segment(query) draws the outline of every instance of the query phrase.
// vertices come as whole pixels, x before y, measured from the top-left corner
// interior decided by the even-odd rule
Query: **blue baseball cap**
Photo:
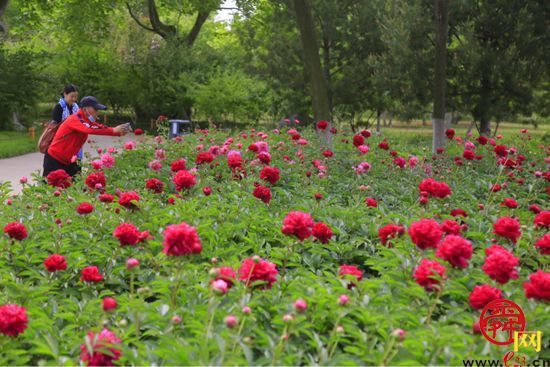
[[[100,104],[98,100],[93,96],[86,96],[81,99],[80,103],[80,107],[92,107],[97,110],[105,110],[108,108],[104,105]]]

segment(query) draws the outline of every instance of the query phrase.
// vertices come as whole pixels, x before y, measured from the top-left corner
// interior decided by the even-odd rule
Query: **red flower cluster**
[[[442,222],[441,227],[441,228],[445,234],[459,235],[462,230],[462,228],[460,224],[453,220],[452,220],[447,219]]]
[[[170,256],[180,256],[194,254],[198,254],[202,252],[202,246],[198,235],[195,228],[183,222],[182,224],[169,225],[164,232],[164,239],[163,243],[164,247],[163,252]]]
[[[49,185],[61,188],[66,188],[70,187],[72,182],[71,177],[67,172],[62,169],[58,169],[60,170],[56,170],[49,173],[46,178]]]
[[[95,266],[89,266],[82,269],[81,274],[81,280],[87,282],[99,282],[103,280],[103,276],[99,271],[99,269]]]
[[[451,211],[450,215],[454,217],[461,216],[466,217],[468,216],[467,212],[462,209],[455,209]]]
[[[446,137],[450,140],[454,138],[455,134],[455,130],[451,129],[446,129],[445,133]]]
[[[114,196],[110,194],[105,194],[107,193],[99,195],[99,200],[104,203],[110,203],[114,201]]]
[[[517,258],[511,253],[504,248],[498,245],[493,245],[485,250],[486,256],[485,262],[482,267],[482,270],[492,279],[501,284],[505,284],[511,279],[518,279],[518,271],[516,268],[519,264],[519,259]]]
[[[484,284],[484,285],[475,286],[469,297],[469,303],[473,309],[482,309],[489,303],[494,300],[501,299],[502,297],[502,291],[497,288],[492,287],[488,285]]]
[[[436,248],[441,240],[443,233],[439,224],[435,220],[431,219],[422,219],[418,222],[413,222],[410,227],[408,231],[412,241],[422,250],[429,248]]]
[[[475,159],[475,153],[471,150],[465,149],[462,154],[463,158],[467,160],[471,160]]]
[[[534,222],[535,226],[538,227],[550,228],[550,211],[542,211],[535,217]]]
[[[378,234],[379,238],[380,238],[383,245],[388,245],[388,241],[391,239],[395,238],[404,234],[404,230],[405,230],[403,226],[401,226],[393,224],[388,224],[383,227],[379,229]]]
[[[25,308],[15,304],[6,304],[1,306],[0,307],[0,333],[11,337],[15,337],[19,335],[24,332],[28,325],[28,320]]]
[[[505,206],[512,209],[516,208],[519,206],[517,202],[517,201],[512,198],[505,198],[501,204],[501,206]]]
[[[318,222],[316,223],[315,223],[312,229],[312,233],[314,237],[322,243],[325,244],[329,242],[333,235],[333,231],[332,230],[329,226],[322,222]]]
[[[136,192],[132,191],[128,192],[125,192],[121,194],[118,201],[120,205],[128,209],[132,209],[136,207],[140,199],[140,197]]]
[[[197,154],[196,160],[196,164],[199,165],[203,164],[204,163],[212,163],[214,159],[214,155],[209,152],[201,152]]]
[[[459,236],[455,235],[449,235],[445,237],[443,242],[439,244],[437,249],[436,256],[442,259],[448,261],[453,267],[462,268],[466,268],[468,265],[468,261],[472,258],[473,249],[471,243],[465,239]]]
[[[238,153],[234,153],[232,154],[228,154],[227,159],[228,167],[231,169],[241,168],[243,161],[241,155]]]
[[[171,170],[172,172],[176,172],[187,169],[186,168],[186,161],[183,159],[179,159],[174,161],[171,163]]]
[[[162,193],[164,190],[164,183],[160,180],[156,178],[151,178],[146,181],[146,189],[152,191],[156,193]]]
[[[78,214],[82,215],[86,215],[89,214],[93,212],[94,208],[91,203],[86,202],[84,202],[78,205],[77,210]]]
[[[521,235],[520,224],[518,220],[510,217],[500,217],[493,225],[494,233],[510,240],[515,244]]]
[[[134,246],[138,243],[145,241],[149,236],[149,231],[140,232],[137,227],[130,223],[122,223],[113,231],[113,236],[117,238],[121,246],[131,245]]]
[[[275,184],[279,181],[280,177],[280,172],[278,168],[269,166],[265,166],[260,173],[260,179],[266,180],[270,182],[270,184],[274,185]]]
[[[444,198],[451,195],[452,193],[451,189],[447,184],[443,182],[439,182],[431,178],[423,180],[418,186],[420,191],[428,193],[431,197]]]
[[[358,134],[355,134],[353,138],[353,145],[356,147],[358,147],[364,144],[365,140],[363,136]]]
[[[47,258],[45,259],[44,264],[45,268],[50,272],[53,272],[67,269],[67,265],[65,257],[61,255],[57,254],[52,254]]]
[[[212,280],[214,281],[218,280],[222,280],[227,284],[228,288],[231,288],[234,284],[234,282],[236,278],[236,274],[232,268],[230,267],[219,267],[221,268],[216,268],[212,270],[212,272],[215,276],[216,277]]]
[[[135,136],[138,136],[143,134],[143,129],[139,128],[135,129],[134,132]]]
[[[432,291],[438,288],[441,280],[445,279],[446,275],[446,268],[438,262],[434,260],[423,259],[420,264],[415,270],[413,276],[418,284],[423,287],[424,287],[426,291]]]
[[[366,202],[367,207],[378,207],[378,204],[376,200],[377,199],[371,198],[370,197],[365,199],[365,204]]]
[[[508,151],[506,146],[502,145],[497,145],[494,149],[495,154],[500,157],[505,157],[508,155]]]
[[[283,221],[282,233],[288,235],[294,235],[302,241],[307,238],[311,236],[314,222],[310,214],[298,211],[291,211],[286,216]]]
[[[11,239],[15,239],[16,240],[21,241],[27,237],[28,236],[26,228],[22,223],[16,222],[9,222],[4,228],[4,233],[6,233]]]
[[[529,281],[524,283],[523,285],[525,292],[526,297],[536,299],[543,301],[550,301],[550,273],[546,272],[539,270],[529,276]]]
[[[541,254],[546,255],[550,255],[550,234],[545,234],[543,237],[538,240],[535,244],[535,246]]]
[[[383,140],[383,141],[379,143],[378,147],[381,149],[385,150],[389,150],[390,147],[388,142],[386,141],[388,140]]]
[[[121,352],[116,345],[121,343],[121,341],[115,334],[107,329],[103,329],[100,333],[96,334],[89,332],[86,337],[86,342],[80,346],[81,352],[81,360],[86,363],[87,366],[114,366],[113,361],[120,359]]]
[[[239,279],[244,282],[246,286],[253,287],[258,286],[263,289],[271,288],[273,283],[276,283],[278,272],[275,264],[255,256],[255,257],[245,259],[242,263],[238,271]]]
[[[318,122],[317,123],[317,129],[321,130],[325,130],[328,126],[328,122],[323,120],[322,120]]]
[[[264,186],[258,185],[253,191],[253,196],[263,201],[264,203],[269,204],[270,201],[272,197],[270,188]]]
[[[106,185],[106,179],[103,172],[94,172],[89,174],[85,181],[86,185],[92,189],[96,189],[97,184],[101,185],[101,188],[104,188]]]
[[[362,281],[363,275],[362,271],[355,266],[351,265],[340,265],[338,273],[339,277],[345,279],[354,278],[358,281]],[[353,281],[348,285],[354,285]]]
[[[176,173],[176,174],[173,179],[173,183],[175,184],[176,188],[177,191],[181,191],[184,189],[189,189],[196,185],[196,176],[190,172],[186,170],[181,170]]]

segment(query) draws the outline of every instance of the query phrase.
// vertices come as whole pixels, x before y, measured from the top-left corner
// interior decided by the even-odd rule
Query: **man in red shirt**
[[[106,106],[100,104],[96,98],[92,96],[85,96],[80,103],[80,110],[76,113],[68,117],[60,126],[45,156],[43,167],[44,171],[42,176],[46,177],[51,172],[60,169],[65,170],[69,175],[74,176],[81,171],[81,167],[76,163],[76,155],[88,139],[88,134],[97,135],[122,136],[128,132],[126,124],[122,124],[113,128],[100,124],[96,122],[99,110],[107,110]]]

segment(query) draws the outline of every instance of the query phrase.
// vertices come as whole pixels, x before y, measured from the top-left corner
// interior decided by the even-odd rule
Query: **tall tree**
[[[433,132],[433,141],[432,148],[434,153],[445,145],[445,103],[446,81],[447,38],[448,26],[448,22],[449,0],[434,0],[435,30],[435,74],[434,83],[433,106],[432,124]]]
[[[183,8],[179,3],[171,7],[178,13],[177,19],[183,14],[188,14],[196,10],[197,14],[193,27],[185,34],[179,33],[177,22],[174,24],[168,24],[162,21],[159,14],[156,0],[146,0],[144,5],[140,0],[140,4],[146,14],[150,24],[144,23],[130,2],[126,2],[126,6],[131,17],[142,28],[157,34],[167,41],[172,41],[178,44],[184,44],[191,47],[194,43],[199,34],[202,27],[212,11],[218,8],[220,4],[220,0],[196,1],[192,1],[187,8]]]
[[[304,56],[305,66],[308,72],[310,84],[314,119],[316,121],[324,120],[329,121],[329,126],[324,133],[324,141],[327,146],[331,146],[331,141],[332,135],[330,132],[330,123],[331,119],[330,110],[330,104],[326,80],[321,65],[321,61],[319,53],[319,45],[317,41],[310,3],[308,0],[294,0],[294,5]]]

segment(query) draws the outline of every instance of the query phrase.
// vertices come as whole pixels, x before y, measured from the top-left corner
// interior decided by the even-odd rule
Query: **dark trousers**
[[[55,170],[62,169],[68,174],[72,177],[81,172],[81,168],[76,162],[68,165],[63,164],[58,161],[47,153],[44,155],[43,168],[43,176],[46,177],[50,173]]]

